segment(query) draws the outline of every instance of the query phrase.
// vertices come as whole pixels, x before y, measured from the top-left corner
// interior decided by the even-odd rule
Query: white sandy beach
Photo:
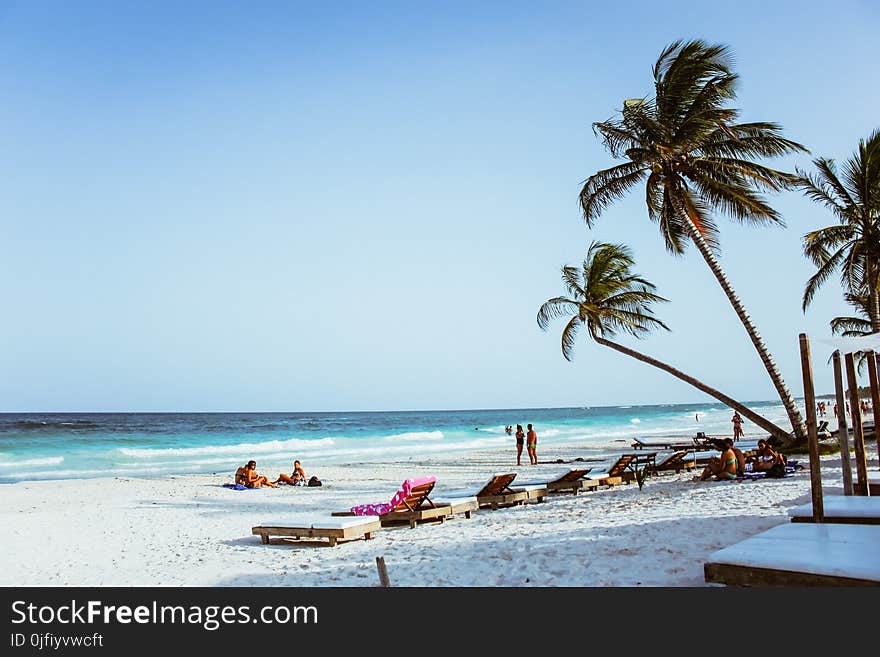
[[[704,587],[703,563],[713,551],[788,520],[787,509],[810,501],[810,478],[807,470],[784,479],[742,482],[692,482],[692,472],[651,477],[641,492],[636,483],[574,495],[554,495],[544,502],[494,511],[480,510],[469,519],[454,517],[445,523],[382,529],[371,540],[346,542],[332,548],[300,543],[263,544],[250,527],[262,524],[285,524],[342,510],[359,503],[388,501],[406,477],[436,475],[436,492],[479,486],[494,472],[517,471],[521,480],[559,473],[573,466],[545,461],[576,458],[579,450],[568,447],[555,451],[542,450],[538,466],[511,467],[511,450],[469,453],[457,457],[325,467],[306,470],[325,481],[321,488],[286,487],[236,491],[221,487],[232,475],[171,476],[157,479],[92,479],[22,483],[0,486],[0,518],[7,533],[0,572],[1,586],[378,586],[376,556],[384,556],[392,586],[465,587],[488,586],[613,586]],[[824,493],[842,493],[839,456],[822,457]],[[869,467],[877,468],[876,442],[868,445]]]

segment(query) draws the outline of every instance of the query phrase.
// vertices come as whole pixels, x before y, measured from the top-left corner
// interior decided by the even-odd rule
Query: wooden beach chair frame
[[[571,493],[575,495],[582,491],[590,491],[597,490],[599,486],[599,481],[587,477],[592,470],[591,466],[585,468],[573,468],[548,481],[531,483],[522,486],[528,490],[531,487],[542,487],[546,489],[546,493]]]
[[[604,472],[587,475],[592,479],[598,481],[600,485],[604,485],[610,487],[622,483],[629,483],[635,480],[637,465],[645,465],[650,472],[656,474],[656,452],[631,452],[623,454]]]
[[[381,523],[377,517],[359,516],[351,519],[346,520],[331,518],[305,522],[299,525],[263,525],[252,527],[252,534],[260,536],[262,544],[270,544],[270,536],[276,536],[299,541],[306,539],[326,539],[330,547],[335,547],[339,541],[345,541],[361,539],[368,540],[372,538],[372,533],[381,529]]]
[[[692,453],[693,449],[683,449],[673,452],[654,464],[654,471],[658,473],[674,471],[675,474],[679,474],[683,470],[691,470],[697,468],[694,459],[687,460],[687,457]]]
[[[875,549],[880,541],[880,526],[866,525],[811,523],[783,523],[711,554],[703,565],[705,582],[740,586],[880,586],[880,551]]]
[[[414,528],[418,523],[432,521],[443,523],[453,512],[450,505],[437,505],[428,497],[436,484],[436,480],[414,486],[407,497],[402,500],[393,510],[375,517],[379,519],[382,527],[391,526],[403,523],[408,523],[410,528]],[[355,516],[354,512],[350,511],[332,512],[331,516]]]
[[[510,485],[516,477],[516,473],[495,473],[483,487],[474,494],[481,508],[489,507],[493,510],[523,504],[530,498],[530,492],[524,489],[512,489]]]

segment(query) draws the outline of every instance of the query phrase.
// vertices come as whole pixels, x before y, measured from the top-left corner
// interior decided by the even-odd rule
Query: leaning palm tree
[[[838,270],[842,284],[851,304],[863,291],[863,304],[855,304],[866,310],[871,333],[880,331],[880,216],[880,130],[873,132],[867,140],[860,140],[858,149],[844,165],[840,175],[833,159],[819,158],[813,161],[818,173],[809,174],[799,170],[799,186],[809,198],[827,207],[840,221],[836,224],[813,231],[804,236],[804,253],[817,267],[816,273],[808,280],[803,297],[803,308],[805,312],[821,285]]]
[[[590,336],[595,342],[665,371],[736,410],[760,427],[783,440],[790,438],[787,432],[732,398],[674,367],[609,339],[621,331],[639,339],[657,328],[668,330],[667,326],[653,314],[652,304],[668,301],[656,294],[654,285],[632,271],[634,263],[630,250],[626,246],[597,242],[593,242],[589,247],[581,268],[566,266],[562,267],[562,278],[570,296],[552,298],[544,303],[536,316],[540,329],[547,330],[553,320],[562,317],[570,317],[562,333],[562,352],[566,360],[572,361],[574,347],[579,330],[585,326]]]
[[[586,224],[591,227],[607,206],[644,181],[648,216],[658,224],[668,252],[681,256],[690,242],[697,248],[722,288],[757,351],[784,406],[797,439],[806,440],[806,432],[798,406],[752,320],[715,256],[719,245],[718,228],[710,211],[719,211],[740,222],[759,225],[783,223],[779,213],[766,202],[761,193],[791,188],[796,177],[755,163],[752,158],[773,157],[807,149],[781,136],[781,127],[769,122],[737,123],[738,110],[727,105],[735,98],[736,73],[732,72],[729,50],[724,46],[697,41],[677,41],[663,50],[653,69],[655,96],[626,101],[618,117],[593,124],[610,154],[627,162],[598,172],[586,180],[579,197]]]

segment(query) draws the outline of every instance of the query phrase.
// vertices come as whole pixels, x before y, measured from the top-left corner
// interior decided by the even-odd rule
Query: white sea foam
[[[120,453],[133,458],[143,458],[147,459],[171,457],[184,457],[206,455],[239,455],[262,454],[274,452],[302,452],[319,448],[326,448],[334,445],[334,438],[323,438],[316,440],[291,439],[284,441],[270,441],[259,443],[242,443],[231,445],[214,445],[202,447],[184,448],[119,448]]]
[[[630,421],[630,423],[637,424],[641,423],[641,420],[638,418],[631,418]]]
[[[384,441],[390,442],[397,441],[430,441],[443,439],[444,435],[442,431],[436,430],[435,431],[425,432],[410,432],[388,436],[384,437]]]
[[[32,459],[27,459],[10,462],[0,462],[0,468],[20,468],[30,466],[35,466],[58,465],[64,461],[64,457],[59,456],[57,457],[52,457]]]

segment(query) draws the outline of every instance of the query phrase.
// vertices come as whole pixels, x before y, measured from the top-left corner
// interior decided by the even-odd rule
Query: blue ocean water
[[[0,413],[0,483],[34,480],[119,476],[142,477],[196,473],[231,473],[250,458],[256,459],[259,472],[289,471],[292,459],[300,459],[312,469],[317,465],[405,459],[514,445],[513,438],[505,433],[504,426],[532,423],[539,435],[539,446],[581,445],[600,452],[624,451],[633,437],[692,436],[699,430],[709,435],[731,435],[731,411],[721,403],[529,409],[375,412],[251,413],[38,413]],[[749,402],[749,407],[785,427],[784,408],[777,402]],[[746,433],[762,433],[758,428],[745,423]]]

